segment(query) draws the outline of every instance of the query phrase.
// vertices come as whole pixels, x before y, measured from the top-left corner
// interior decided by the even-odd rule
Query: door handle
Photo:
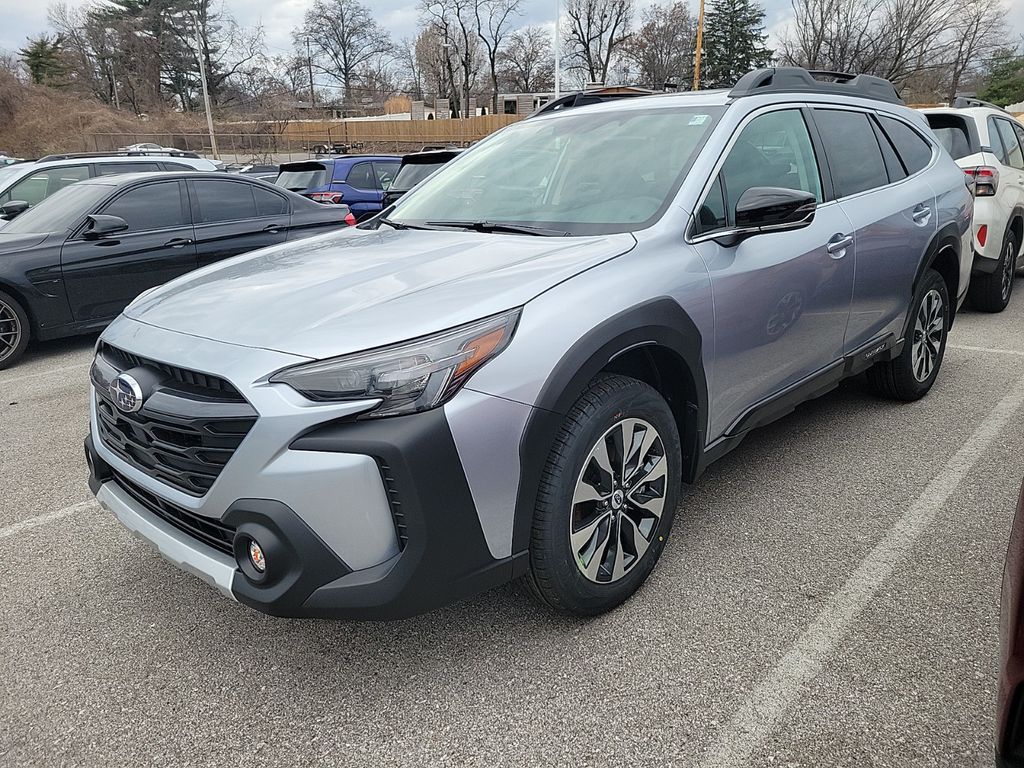
[[[283,230],[283,225],[277,224],[271,224],[264,227],[263,232],[274,234],[278,233],[282,228]]]
[[[165,243],[164,246],[174,248],[180,248],[186,245],[192,244],[193,241],[191,239],[183,238],[173,238]]]
[[[827,251],[833,259],[842,259],[846,254],[847,248],[853,244],[854,238],[852,234],[847,235],[839,234],[835,234],[828,242],[826,246]]]
[[[916,223],[926,223],[931,214],[931,208],[921,205],[913,210],[912,217]]]

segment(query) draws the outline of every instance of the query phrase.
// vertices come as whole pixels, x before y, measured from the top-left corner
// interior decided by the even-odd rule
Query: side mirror
[[[96,214],[87,216],[88,225],[82,236],[88,240],[97,240],[112,234],[125,231],[129,228],[128,223],[120,217],[100,214]]]
[[[735,211],[736,228],[749,234],[755,234],[766,231],[790,230],[805,227],[813,221],[816,208],[816,199],[814,195],[800,190],[772,187],[751,187],[744,192],[737,203]]]
[[[0,218],[7,220],[13,219],[30,208],[29,202],[21,201],[11,201],[0,207]]]

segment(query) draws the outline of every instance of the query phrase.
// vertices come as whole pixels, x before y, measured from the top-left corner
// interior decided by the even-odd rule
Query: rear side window
[[[142,162],[138,163],[96,163],[96,171],[98,175],[111,175],[125,173],[148,172],[155,172],[161,170],[159,164],[154,162],[149,163]]]
[[[956,161],[973,153],[978,150],[973,149],[969,130],[964,118],[954,115],[936,113],[926,115],[930,127],[937,140]]]
[[[269,216],[287,214],[289,209],[288,202],[284,197],[269,190],[254,186],[252,188],[255,199],[258,216]]]
[[[135,232],[173,228],[187,225],[189,221],[182,208],[178,181],[168,181],[132,188],[111,202],[101,213],[117,216],[125,220],[129,226],[128,232]]]
[[[932,154],[932,147],[927,141],[908,125],[896,119],[881,115],[879,119],[883,128],[899,155],[908,174],[912,175],[923,169],[930,163]]]
[[[1012,125],[1009,121],[996,117],[995,122],[1005,153],[1005,160],[1000,160],[1006,165],[1019,169],[1024,169],[1024,154],[1018,141]]]
[[[200,179],[193,182],[199,210],[197,223],[211,223],[242,220],[256,217],[256,207],[252,189],[249,184],[226,181]]]
[[[835,110],[815,110],[815,119],[819,127],[837,196],[844,197],[882,186],[889,183],[882,154],[867,115],[859,112]]]
[[[346,181],[349,185],[359,189],[371,190],[376,189],[376,181],[374,176],[372,163],[368,162],[362,162],[353,166],[349,172]]]

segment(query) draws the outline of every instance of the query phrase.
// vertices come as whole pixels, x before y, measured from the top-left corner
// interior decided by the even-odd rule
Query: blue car
[[[348,205],[357,220],[361,221],[381,211],[384,194],[394,180],[401,163],[401,158],[394,156],[353,155],[282,164],[275,184],[322,203]]]

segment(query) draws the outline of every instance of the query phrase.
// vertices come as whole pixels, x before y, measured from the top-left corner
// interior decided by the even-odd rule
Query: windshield
[[[445,161],[439,161],[435,163],[416,163],[403,165],[396,176],[394,181],[389,189],[393,191],[407,191],[445,165]]]
[[[412,226],[430,226],[445,222],[483,222],[536,226],[573,235],[597,234],[632,231],[648,226],[668,205],[701,146],[725,108],[693,106],[640,110],[628,109],[527,120],[508,127],[441,170],[403,198],[389,219]]]
[[[301,192],[311,188],[323,186],[326,182],[327,175],[325,166],[320,165],[312,166],[308,165],[302,168],[290,170],[282,170],[276,179],[275,184],[291,191]]]
[[[87,183],[76,183],[60,190],[7,223],[2,230],[3,234],[22,233],[54,233],[70,229],[80,217],[92,211],[95,205],[112,191],[112,185]]]

